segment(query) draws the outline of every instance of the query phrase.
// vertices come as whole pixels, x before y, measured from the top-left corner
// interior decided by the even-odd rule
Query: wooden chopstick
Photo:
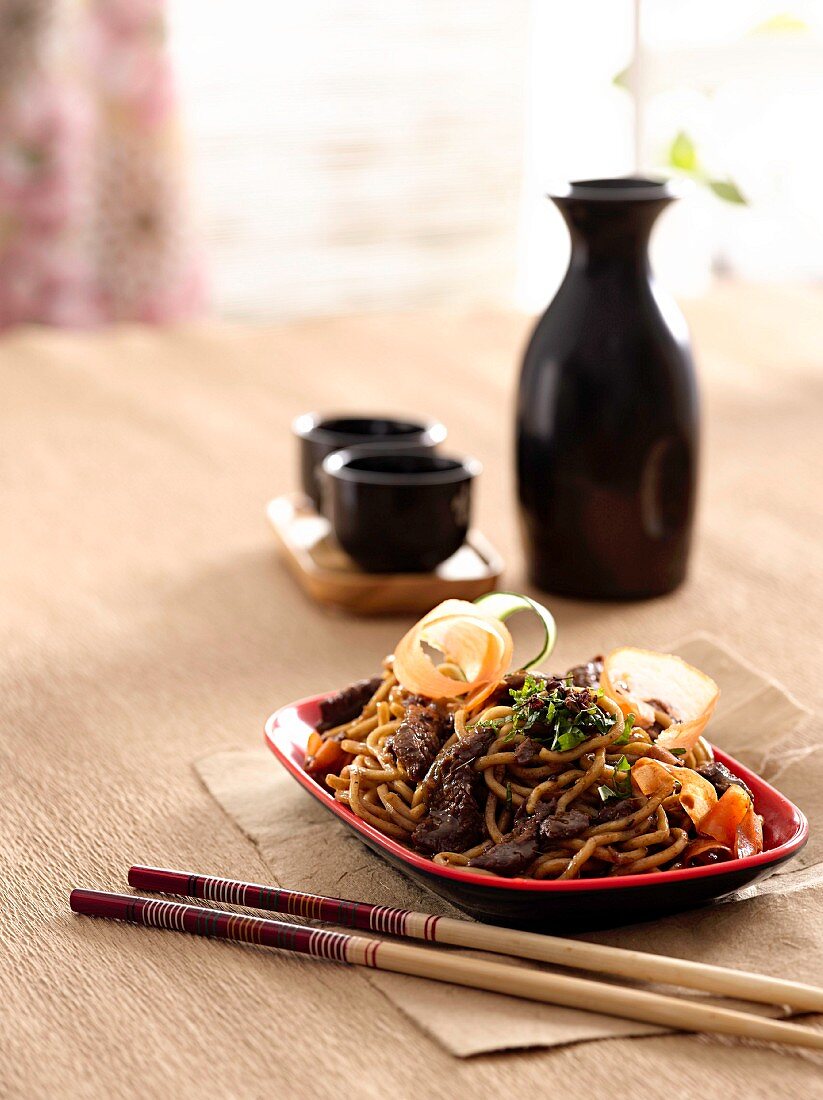
[[[636,980],[672,984],[744,1000],[785,1005],[802,1012],[823,1012],[823,988],[740,970],[674,958],[404,910],[286,890],[258,884],[166,869],[132,866],[128,874],[129,885],[139,889],[248,906],[363,930],[460,946]]]
[[[606,984],[571,976],[535,970],[393,942],[169,901],[78,889],[70,894],[71,909],[81,914],[130,922],[135,924],[289,950],[332,961],[411,975],[483,990],[689,1031],[712,1032],[823,1049],[823,1033],[788,1023],[636,989]]]

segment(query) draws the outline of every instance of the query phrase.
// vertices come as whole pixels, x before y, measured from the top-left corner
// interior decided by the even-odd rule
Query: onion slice
[[[711,678],[674,655],[626,647],[615,650],[606,657],[601,678],[601,686],[605,694],[614,699],[625,713],[634,712],[638,725],[649,726],[653,722],[655,708],[669,710],[674,716],[672,724],[657,737],[656,743],[667,749],[690,749],[697,743],[713,713],[719,696],[719,688]]]
[[[513,654],[513,644],[510,633],[502,622],[468,601],[452,599],[443,602],[422,618],[401,640],[395,650],[394,671],[400,684],[408,691],[433,699],[456,698],[497,683],[508,669]],[[444,660],[457,665],[463,672],[466,680],[458,680],[441,673],[424,649],[425,644],[443,654]]]

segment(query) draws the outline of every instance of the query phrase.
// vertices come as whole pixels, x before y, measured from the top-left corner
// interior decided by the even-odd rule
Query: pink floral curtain
[[[28,321],[77,326],[120,320],[166,322],[197,313],[204,299],[201,266],[189,222],[181,173],[181,148],[165,34],[163,0],[0,0],[0,327]]]

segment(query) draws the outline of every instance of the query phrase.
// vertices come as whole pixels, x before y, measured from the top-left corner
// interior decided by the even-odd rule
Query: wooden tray
[[[425,611],[446,598],[473,599],[495,588],[503,569],[502,559],[484,537],[478,531],[470,531],[466,543],[452,556],[430,573],[372,574],[361,571],[335,542],[328,521],[319,514],[308,499],[299,492],[276,497],[267,505],[267,516],[278,540],[284,560],[306,593],[321,604],[362,615]]]

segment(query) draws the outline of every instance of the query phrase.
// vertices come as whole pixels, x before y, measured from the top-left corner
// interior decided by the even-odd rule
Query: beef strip
[[[753,794],[744,781],[735,775],[724,765],[716,761],[710,761],[699,766],[696,771],[711,782],[718,794],[722,795],[731,785],[739,785],[753,800]]]
[[[506,706],[512,705],[514,701],[511,695],[511,691],[520,691],[524,686],[527,674],[538,681],[545,681],[546,687],[555,682],[549,680],[545,675],[531,671],[519,670],[505,676],[489,699],[487,706],[501,705]]]
[[[575,809],[556,813],[556,800],[539,803],[534,813],[517,820],[511,831],[496,845],[470,861],[470,866],[494,872],[507,877],[513,877],[525,872],[541,852],[548,850],[554,842],[576,836],[590,826],[591,820],[587,814]]]
[[[635,797],[631,797],[615,801],[611,800],[607,801],[599,811],[596,819],[595,824],[602,824],[617,820],[633,813],[640,809],[643,804],[643,800]]]
[[[552,677],[532,671],[520,670],[506,675],[489,701],[489,705],[510,705],[513,701],[510,694],[512,690],[518,691],[522,690],[527,675],[543,682],[547,690],[552,690],[564,685],[571,676],[573,686],[579,688],[594,688],[598,686],[603,666],[603,657],[597,656],[584,664],[571,668],[560,677]]]
[[[591,689],[586,688],[582,689],[572,687],[558,681],[549,681],[553,686],[554,697],[560,700],[570,716],[574,717],[597,701],[596,693]],[[556,731],[553,721],[546,722],[544,714],[539,714],[529,727],[530,737],[534,740],[543,741],[546,745],[550,744]],[[532,711],[543,712],[546,700],[536,696],[531,699],[527,700],[524,707],[524,712]]]
[[[462,851],[482,840],[484,823],[480,800],[485,785],[482,775],[473,770],[472,764],[488,747],[494,736],[494,730],[479,729],[460,740],[438,758],[427,781],[429,789],[428,813],[417,827],[411,837],[412,845],[427,855],[433,855],[442,851]]]
[[[426,705],[416,701],[407,704],[404,718],[398,729],[386,740],[386,748],[412,781],[417,782],[425,776],[445,740],[450,736],[453,728],[452,719],[434,704],[430,703]]]
[[[527,738],[517,746],[514,753],[516,761],[518,765],[528,765],[538,759],[542,746],[539,742],[531,738]]]
[[[512,829],[500,842],[470,861],[470,866],[475,867],[509,877],[517,876],[527,869],[539,853],[539,829],[544,818],[551,814],[556,806],[556,801],[540,803],[534,813],[516,820]]]
[[[546,817],[541,821],[538,830],[539,845],[541,850],[547,850],[554,841],[576,837],[591,825],[592,821],[587,813],[573,808]]]
[[[596,656],[586,663],[569,669],[563,679],[571,677],[573,686],[581,688],[598,686],[603,668],[604,660],[602,656]]]
[[[377,690],[382,682],[382,677],[378,676],[367,680],[361,680],[334,694],[320,703],[320,721],[316,727],[317,732],[322,733],[352,720],[357,717],[365,705]]]
[[[531,675],[524,670],[519,670],[515,672],[505,675],[501,683],[501,687],[505,687],[506,691],[521,691],[525,683],[526,676]],[[531,674],[537,679],[546,679],[540,674]]]
[[[564,704],[569,713],[576,715],[596,703],[597,699],[596,693],[592,691],[590,687],[579,688],[575,691],[564,686],[564,688],[560,693],[564,700]]]

